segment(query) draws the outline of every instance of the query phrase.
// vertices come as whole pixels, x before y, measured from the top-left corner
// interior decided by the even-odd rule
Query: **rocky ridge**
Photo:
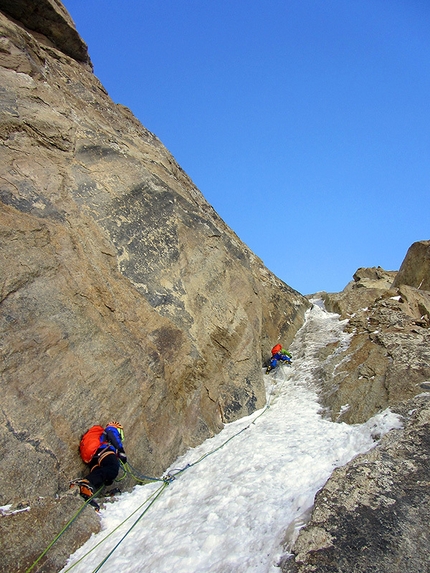
[[[8,540],[0,565],[0,570],[24,571],[51,540],[53,530],[42,526],[52,512],[55,524],[70,517],[81,501],[68,493],[68,481],[86,471],[76,451],[81,434],[91,425],[119,418],[125,428],[127,453],[134,466],[147,475],[160,475],[166,466],[189,447],[218,432],[222,425],[264,405],[265,397],[262,364],[277,339],[288,345],[301,324],[308,302],[304,297],[274,276],[225,224],[156,136],[143,127],[128,108],[114,103],[93,73],[86,46],[61,3],[56,0],[0,0],[0,277],[1,387],[0,432],[2,444],[0,504],[10,506],[0,521],[1,537]],[[61,551],[53,548],[42,570],[57,571],[61,561],[92,530],[79,519]],[[99,520],[88,508],[86,518],[96,529]],[[28,536],[29,523],[37,524],[37,534]]]
[[[421,288],[429,284],[430,241],[419,241],[411,246],[398,273],[385,271],[381,268],[359,269],[341,294],[320,293],[328,310],[339,313],[345,321],[345,328],[351,336],[348,348],[328,347],[321,353],[320,398],[326,413],[333,420],[355,423],[363,422],[379,411],[389,408],[402,416],[403,428],[388,433],[373,450],[356,458],[344,467],[337,469],[317,496],[310,521],[302,530],[294,546],[284,559],[282,565],[282,573],[377,573],[423,573],[430,570],[428,559],[429,538],[427,525],[430,518],[429,501],[430,441],[430,291]]]

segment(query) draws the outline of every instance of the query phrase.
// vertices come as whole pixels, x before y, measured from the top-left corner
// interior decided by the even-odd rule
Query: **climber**
[[[288,351],[283,348],[281,344],[276,344],[271,351],[272,356],[266,370],[266,375],[278,365],[278,361],[286,362],[291,365],[291,360],[292,356]]]
[[[124,434],[122,425],[116,421],[112,421],[104,428],[101,426],[93,426],[82,436],[80,444],[80,454],[84,462],[88,464],[90,468],[90,472],[86,478],[76,480],[72,483],[80,487],[80,495],[86,500],[88,499],[104,485],[111,485],[119,473],[120,461],[125,464],[127,460],[122,441],[124,440]]]

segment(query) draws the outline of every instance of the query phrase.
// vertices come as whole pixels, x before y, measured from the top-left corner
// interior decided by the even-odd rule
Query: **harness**
[[[116,456],[116,450],[112,449],[113,448],[112,444],[101,449],[100,453],[96,453],[97,460],[97,463],[92,467],[100,466],[100,464],[107,456],[112,454]]]

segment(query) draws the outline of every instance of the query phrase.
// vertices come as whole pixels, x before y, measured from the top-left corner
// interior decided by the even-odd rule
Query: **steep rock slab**
[[[30,506],[28,501],[23,501],[18,508],[10,509],[6,507],[0,508],[0,534],[2,542],[2,559],[0,563],[0,573],[17,573],[27,571],[46,548],[48,543],[53,540],[65,526],[71,517],[81,508],[82,500],[72,495],[67,495],[57,499],[49,498],[32,499]],[[86,508],[59,539],[52,550],[48,551],[38,562],[36,567],[31,570],[46,573],[60,571],[71,553],[77,550],[88,538],[92,532],[96,533],[100,530],[99,516],[90,508]],[[20,537],[16,534],[21,532]]]
[[[12,4],[0,3],[1,52],[0,57],[0,309],[2,398],[0,424],[3,453],[1,463],[1,504],[35,500],[41,496],[49,498],[67,490],[68,480],[84,472],[76,450],[81,435],[89,425],[119,418],[125,426],[127,452],[134,465],[146,474],[158,474],[183,451],[217,432],[222,425],[265,404],[262,363],[277,339],[288,345],[302,322],[307,301],[266,269],[219,217],[157,138],[140,124],[127,108],[114,104],[90,69],[83,42],[77,40],[76,52],[68,47],[76,35],[68,16],[57,21],[65,9],[56,2],[21,2],[11,20],[5,13]],[[41,27],[39,11],[55,7],[57,36],[49,23]],[[16,538],[23,534],[16,519]]]

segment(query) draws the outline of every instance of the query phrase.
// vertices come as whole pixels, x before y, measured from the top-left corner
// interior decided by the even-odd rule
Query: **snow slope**
[[[293,355],[293,366],[281,366],[266,377],[269,407],[239,421],[226,425],[221,433],[188,452],[169,469],[172,474],[190,464],[199,462],[181,473],[166,487],[161,481],[137,487],[130,493],[124,493],[117,503],[108,504],[101,514],[103,530],[92,538],[72,556],[63,571],[116,573],[120,572],[165,573],[279,573],[278,562],[283,553],[282,541],[293,541],[308,515],[316,493],[325,483],[334,469],[375,445],[374,435],[382,435],[394,427],[400,427],[400,419],[389,411],[379,414],[365,424],[352,426],[328,421],[322,417],[315,390],[319,348],[339,339],[344,347],[349,340],[337,315],[328,313],[316,303],[307,314],[306,323],[298,333],[290,349]]]

